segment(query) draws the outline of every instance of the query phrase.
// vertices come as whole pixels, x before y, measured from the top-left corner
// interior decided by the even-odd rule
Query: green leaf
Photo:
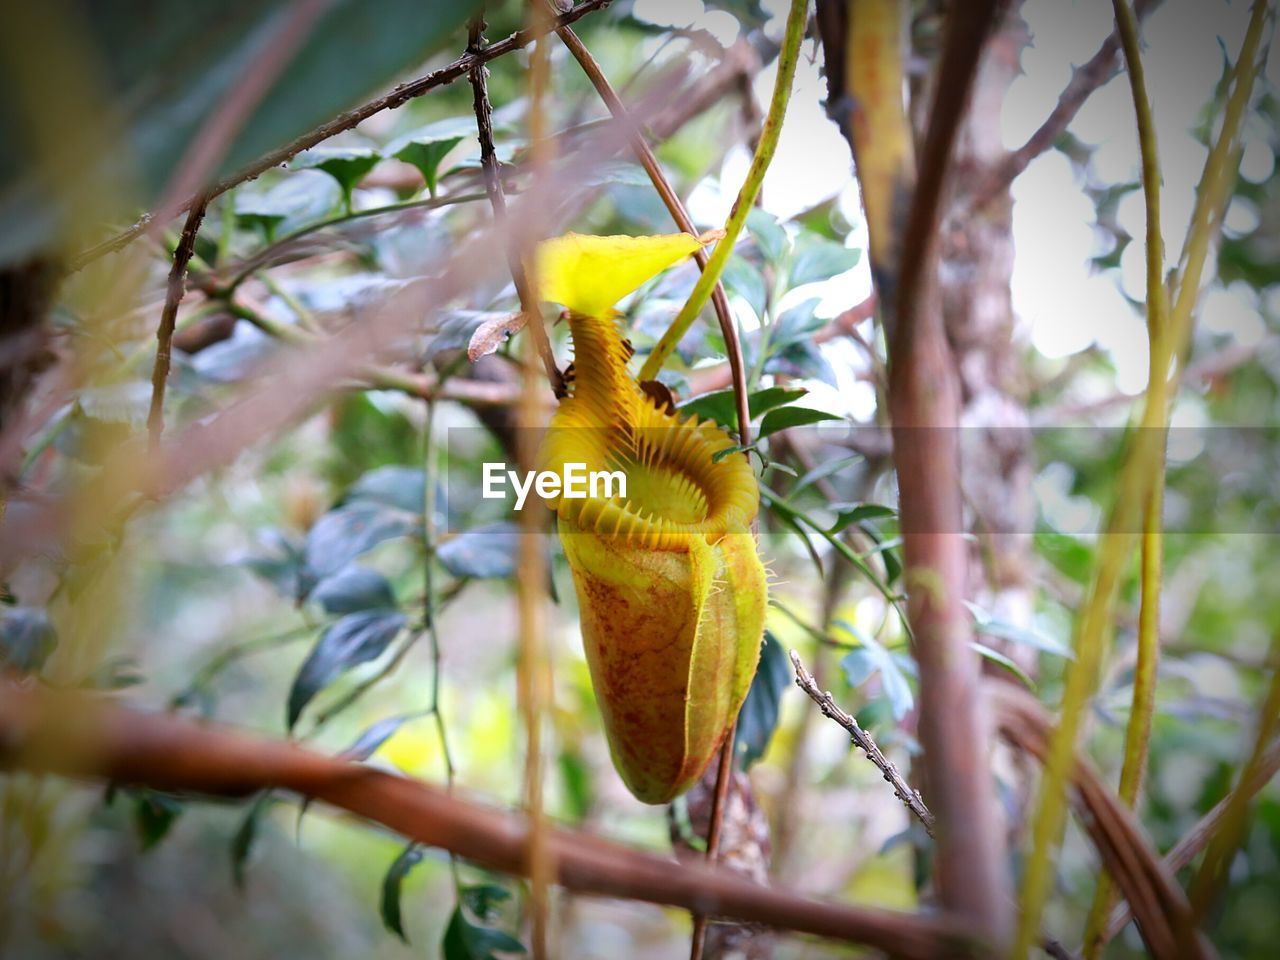
[[[476,925],[466,917],[460,905],[454,909],[443,940],[443,952],[445,960],[497,960],[494,952],[523,954],[525,950],[520,942],[507,933],[487,927]]]
[[[401,905],[401,896],[403,883],[408,874],[424,859],[424,846],[412,841],[397,857],[388,869],[383,879],[380,902],[380,913],[384,926],[407,944],[408,938],[403,928]]]
[[[764,365],[763,372],[774,375],[796,379],[818,379],[835,388],[840,388],[833,368],[822,352],[819,346],[810,338],[803,338],[776,351],[771,351]]]
[[[748,214],[746,221],[746,227],[755,240],[757,246],[765,260],[775,265],[782,261],[790,245],[790,240],[785,229],[775,216],[758,207],[753,207]]]
[[[609,185],[618,185],[651,188],[652,182],[643,168],[635,163],[620,161],[609,161],[597,165],[587,171],[579,182],[580,188]]]
[[[1029,676],[1009,657],[981,643],[975,641],[971,643],[971,647],[985,659],[1001,667],[1026,686],[1028,690],[1035,692],[1036,688],[1035,684]]]
[[[791,667],[783,648],[770,631],[766,630],[758,668],[738,717],[735,741],[735,755],[744,771],[764,754],[777,726],[781,697],[791,684]]]
[[[678,409],[681,416],[696,415],[703,420],[710,420],[734,430],[737,426],[736,403],[733,389],[703,395],[687,401]],[[807,394],[807,390],[800,388],[770,387],[748,394],[748,409],[753,420],[773,409],[795,401]]]
[[[290,169],[317,169],[327,174],[337,182],[342,192],[346,209],[350,209],[353,190],[381,159],[380,155],[370,148],[317,146],[298,155],[290,161]]]
[[[44,610],[32,607],[15,607],[5,610],[0,621],[0,664],[5,664],[22,673],[30,673],[40,670],[57,645],[58,637]]]
[[[261,819],[275,799],[269,790],[258,795],[242,819],[232,839],[230,850],[233,881],[236,888],[243,891],[245,885],[247,864],[256,844]]]
[[[144,851],[150,850],[166,836],[173,824],[184,810],[183,804],[175,797],[149,790],[142,790],[136,798],[135,809],[135,823]]]
[[[813,335],[829,323],[827,319],[816,316],[816,311],[822,301],[815,298],[811,298],[783,312],[768,332],[768,345],[771,353],[776,353],[798,343],[809,343]]]
[[[837,415],[804,407],[786,406],[771,411],[765,415],[758,430],[758,439],[763,439],[782,430],[825,421],[840,421],[844,419]]]
[[[240,324],[230,338],[201,351],[190,361],[191,367],[199,376],[214,383],[223,384],[235,383],[255,376],[263,363],[283,347],[279,340],[245,324]]]
[[[372,725],[360,734],[353,744],[340,754],[341,758],[353,762],[362,762],[371,758],[405,723],[425,717],[429,712],[422,711],[415,713],[404,714],[386,718]]]
[[[1069,659],[1073,658],[1072,651],[1057,639],[1034,630],[1026,628],[994,618],[981,607],[968,601],[964,601],[974,618],[974,630],[980,635],[1001,639],[1030,647],[1057,656]]]
[[[308,533],[304,550],[305,560],[305,573],[309,579],[308,589],[321,579],[337,573],[359,556],[385,541],[410,535],[419,529],[419,518],[404,511],[375,502],[357,501],[327,512],[317,521]]]
[[[81,391],[77,397],[80,408],[86,416],[102,422],[126,424],[137,430],[146,424],[149,408],[151,387],[140,381],[129,381],[104,386],[89,388]]]
[[[763,317],[766,310],[768,295],[764,279],[759,269],[739,255],[734,255],[729,258],[722,275],[722,279],[728,291],[737,295],[745,301],[757,317]]]
[[[894,654],[873,638],[846,621],[838,620],[833,624],[858,642],[859,646],[847,653],[840,663],[852,687],[858,687],[879,672],[883,691],[891,707],[895,719],[901,720],[914,706],[914,694],[900,662]]]
[[[266,190],[256,186],[239,187],[235,196],[235,216],[239,222],[259,229],[269,244],[284,227],[293,228],[322,219],[332,212],[341,198],[341,190],[332,179],[317,171],[301,171],[284,178]]]
[[[424,510],[425,494],[425,478],[423,469],[416,467],[392,465],[377,468],[365,473],[347,492],[343,502],[367,501],[397,508],[410,513],[420,513]]]
[[[791,287],[798,287],[808,283],[821,282],[852,269],[861,261],[861,250],[848,248],[834,242],[824,241],[807,246],[796,255],[790,277]]]
[[[415,166],[421,173],[429,193],[434,196],[437,188],[439,166],[446,156],[467,137],[475,136],[475,123],[473,119],[460,117],[442,120],[396,138],[385,149],[385,154]]]
[[[884,564],[887,583],[892,584],[898,581],[902,572],[902,563],[897,549],[901,544],[901,538],[886,539],[873,520],[864,518],[857,522],[858,528],[874,542],[875,546],[871,552],[879,553]]]
[[[594,790],[590,771],[582,756],[576,752],[565,749],[558,754],[557,764],[571,818],[581,822],[590,812],[594,802]]]
[[[272,584],[282,595],[294,599],[303,595],[302,585],[304,580],[304,549],[280,531],[270,527],[258,534],[265,553],[246,558],[240,563],[255,574]]]
[[[326,612],[332,614],[344,614],[376,609],[395,609],[395,596],[389,581],[381,574],[367,567],[352,564],[336,574],[320,581],[311,593],[310,598],[321,605]]]
[[[829,506],[832,511],[836,513],[836,519],[828,531],[833,534],[837,534],[853,524],[859,524],[864,520],[891,519],[897,517],[897,512],[892,508],[884,505],[869,503],[836,503]]]
[[[353,667],[377,658],[395,638],[407,622],[407,617],[399,612],[379,610],[348,614],[337,621],[326,630],[301,666],[292,684],[287,703],[287,729],[292,730],[306,705],[325,687],[340,675]]]
[[[821,480],[834,475],[848,467],[864,459],[861,454],[853,454],[847,457],[830,460],[816,466],[800,477],[789,493],[793,497],[801,491]]]
[[[9,18],[6,27],[23,48],[39,52],[53,71],[68,63],[76,66],[61,86],[37,88],[35,69],[12,76],[0,107],[0,141],[8,145],[32,143],[30,120],[21,106],[39,96],[42,111],[60,118],[59,190],[49,190],[47,151],[8,149],[0,152],[0,222],[21,227],[0,232],[0,265],[20,261],[37,252],[54,250],[70,232],[78,245],[87,229],[100,237],[102,225],[82,222],[87,208],[126,223],[137,217],[137,204],[151,207],[174,178],[195,140],[245,76],[270,56],[287,56],[281,44],[282,31],[294,26],[303,38],[252,111],[227,142],[214,176],[230,174],[386,88],[395,78],[446,47],[460,48],[459,31],[481,4],[474,0],[338,0],[322,5],[315,20],[303,25],[291,0],[223,0],[213,17],[205,6],[177,3],[149,4],[142,15],[136,5],[77,1],[69,8],[83,52],[65,36],[65,24],[58,16]],[[89,112],[103,123],[76,123]]]
[[[492,924],[497,918],[501,904],[510,900],[511,894],[508,890],[494,883],[463,886],[459,891],[462,902],[473,915],[486,924]]]
[[[480,579],[496,579],[514,576],[516,559],[519,551],[518,530],[514,524],[501,522],[480,526],[457,535],[441,543],[436,552],[437,557],[445,568],[456,576]]]

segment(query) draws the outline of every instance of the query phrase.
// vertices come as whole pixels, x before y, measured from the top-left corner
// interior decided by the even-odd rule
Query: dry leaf
[[[473,363],[481,358],[494,353],[505,342],[508,337],[516,333],[524,327],[528,317],[522,312],[517,312],[510,315],[491,319],[484,322],[475,330],[469,342],[467,351],[469,360]]]

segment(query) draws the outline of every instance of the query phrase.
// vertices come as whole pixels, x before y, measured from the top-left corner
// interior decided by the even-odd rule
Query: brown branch
[[[502,221],[507,215],[506,198],[493,139],[492,108],[487,87],[487,68],[480,63],[467,73],[473,93],[473,104],[481,153],[481,163],[485,186],[496,221]],[[565,380],[557,365],[545,326],[542,322],[537,298],[531,287],[517,251],[508,247],[508,262],[522,312],[526,318],[525,326],[533,340],[547,377],[557,399],[566,396]],[[486,49],[483,34],[486,24],[481,16],[469,23],[467,54],[478,57]]]
[[[1159,960],[1184,960],[1213,957],[1215,953],[1194,927],[1189,901],[1166,864],[1155,853],[1134,815],[1104,783],[1077,751],[1072,778],[1075,790],[1072,798],[1082,825],[1138,920],[1140,932],[1152,956]],[[1047,760],[1053,723],[1043,708],[1032,696],[1006,683],[994,683],[984,689],[996,712],[1002,736],[1043,763]]]
[[[172,346],[178,308],[185,294],[187,267],[194,252],[195,243],[207,208],[208,197],[202,196],[195,199],[190,209],[174,253],[157,335],[158,345],[152,373],[152,391],[147,424],[151,445],[157,444],[164,429],[163,405],[167,381],[171,364]]]
[[[902,801],[910,812],[920,820],[929,836],[934,837],[935,820],[919,793],[910,786],[894,764],[886,758],[871,736],[863,730],[854,718],[835,703],[831,693],[822,691],[813,675],[806,670],[797,652],[792,650],[790,656],[795,673],[795,682],[818,707],[825,716],[837,723],[848,732],[852,740],[881,772],[885,781],[893,787],[895,795]]]
[[[355,126],[379,112],[397,108],[409,101],[465,76],[474,68],[527,46],[541,35],[540,27],[532,26],[516,32],[476,54],[468,53],[442,68],[400,85],[385,95],[339,115],[215,183],[205,192],[209,199],[219,196],[236,185],[255,178],[271,168],[284,163],[297,154]],[[131,227],[83,252],[70,263],[72,272],[109,253],[120,250],[147,231],[155,216],[147,212]],[[608,5],[611,0],[582,0],[571,9],[557,17],[551,28],[572,24],[587,14]],[[173,216],[187,210],[197,198],[192,196],[172,209]]]
[[[1246,802],[1270,783],[1280,770],[1280,739],[1270,744],[1251,773],[1232,793],[1225,797],[1198,821],[1163,858],[1164,867],[1171,874],[1175,874],[1189,865],[1217,832],[1233,805],[1241,800]],[[1112,913],[1106,928],[1099,939],[1104,946],[1124,929],[1133,918],[1133,912],[1127,904],[1119,904]]]
[[[614,117],[627,125],[633,150],[671,216],[682,231],[694,235],[698,233],[682,201],[662,169],[642,130],[634,122],[596,60],[573,30],[568,26],[557,29],[557,34],[579,64]],[[723,284],[718,280],[710,297],[726,347],[739,424],[739,440],[742,445],[750,444],[750,413],[742,352],[737,327],[731,314]],[[693,256],[700,270],[705,270],[708,260],[705,250],[699,248]]]
[[[1070,124],[1091,94],[1115,76],[1119,68],[1120,36],[1114,29],[1101,46],[1087,62],[1073,70],[1071,80],[1060,95],[1057,104],[1042,124],[1021,147],[1007,153],[983,184],[978,187],[967,208],[966,215],[976,214],[1008,189],[1010,185],[1034,159],[1052,147]],[[1141,21],[1161,0],[1139,0],[1134,6],[1134,13]]]
[[[893,323],[889,333],[889,408],[893,431],[893,459],[898,480],[909,616],[921,687],[919,727],[925,786],[938,821],[937,878],[940,901],[949,909],[974,917],[995,938],[1002,941],[1011,929],[1010,888],[1000,808],[989,769],[991,733],[980,689],[981,666],[971,646],[972,624],[963,603],[968,585],[968,548],[960,532],[964,529],[957,430],[960,396],[958,373],[944,327],[937,278],[937,229],[941,200],[951,172],[955,144],[984,44],[1003,6],[996,0],[977,0],[949,10],[943,54],[934,83],[935,93],[902,243],[881,243],[881,250],[901,251],[896,262],[882,263],[880,296]]]
[[[727,732],[719,753],[707,835],[706,862],[713,867],[718,862],[724,818],[727,807],[728,788],[733,776],[734,743],[736,739],[737,721],[736,717]],[[705,948],[708,917],[704,910],[693,911],[693,928],[690,941],[690,960],[701,960]]]
[[[95,696],[25,689],[9,683],[0,699],[0,767],[216,796],[246,797],[263,790],[283,790],[326,803],[424,844],[448,850],[483,867],[519,876],[528,874],[526,819],[465,800],[419,781],[311,752],[288,742],[266,739],[170,714],[136,712]],[[913,915],[825,903],[763,886],[729,872],[697,864],[685,865],[579,832],[557,829],[547,831],[559,884],[572,891],[708,911],[715,915],[866,945],[909,960],[985,955],[970,925],[950,917]]]

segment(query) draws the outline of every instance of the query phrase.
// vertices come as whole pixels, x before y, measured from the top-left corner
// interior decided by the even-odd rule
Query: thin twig
[[[813,676],[804,666],[797,652],[792,649],[790,656],[796,676],[796,683],[814,702],[825,716],[837,723],[848,732],[852,740],[881,772],[885,781],[893,787],[895,794],[922,824],[930,837],[934,837],[935,819],[918,792],[910,786],[892,761],[888,760],[868,733],[860,727],[855,718],[843,710],[835,703],[831,693],[822,691]]]
[[[210,283],[217,292],[232,292],[257,272],[287,262],[285,255],[290,247],[311,234],[355,221],[386,215],[396,214],[417,209],[434,210],[453,205],[486,199],[488,194],[477,192],[457,192],[341,213],[337,216],[307,224],[276,238],[272,242],[241,262],[229,279],[224,280],[216,275],[210,277]]]
[[[201,196],[191,206],[174,253],[166,290],[166,296],[157,332],[157,350],[152,373],[152,390],[148,419],[149,438],[152,445],[158,442],[163,430],[163,404],[171,362],[172,344],[178,309],[185,294],[187,268],[192,256],[197,236],[207,208],[208,198]]]
[[[549,647],[546,632],[545,584],[549,573],[545,548],[546,516],[540,511],[526,511],[521,515],[516,586],[519,630],[517,684],[526,737],[523,797],[529,823],[526,850],[530,888],[530,960],[545,960],[549,955],[550,886],[555,880],[556,863],[545,813],[544,779],[545,770],[544,718],[553,707]],[[548,189],[554,146],[549,140],[547,115],[550,78],[550,31],[541,29],[529,62],[527,127],[534,192]],[[537,439],[546,420],[536,368],[537,340],[526,340],[521,359],[521,401],[516,413],[516,454],[522,469],[532,470],[538,456]],[[515,235],[508,246],[517,264],[530,251],[527,245],[541,234],[529,230]],[[554,26],[554,17],[536,3],[529,10],[530,22],[540,29]],[[538,313],[529,314],[529,325],[542,327]]]
[[[238,184],[254,179],[266,171],[284,163],[297,154],[354,127],[377,113],[399,107],[411,100],[463,77],[473,68],[525,47],[539,37],[541,29],[553,30],[558,26],[572,24],[587,14],[608,5],[612,0],[582,0],[548,25],[536,24],[515,32],[503,40],[488,46],[479,54],[468,53],[442,68],[400,85],[385,95],[339,115],[215,183],[206,192],[209,199],[215,198]],[[104,255],[122,249],[148,230],[155,215],[147,213],[128,229],[86,250],[72,261],[70,269],[74,272]],[[174,216],[188,209],[197,197],[193,196],[171,210]]]
[[[1061,94],[1052,112],[1023,145],[1007,154],[985,182],[976,191],[964,214],[970,216],[980,211],[1005,191],[1033,160],[1052,147],[1070,124],[1091,94],[1114,76],[1119,66],[1118,57],[1121,47],[1119,32],[1114,30],[1090,59],[1074,70],[1070,81]],[[1133,7],[1137,18],[1141,21],[1161,0],[1139,0]]]
[[[695,235],[697,231],[682,201],[662,169],[642,130],[631,119],[629,113],[595,59],[571,27],[558,28],[557,34],[579,64],[614,117],[627,124],[633,150],[671,216],[682,231]],[[739,442],[744,446],[750,443],[750,415],[743,357],[737,327],[730,310],[722,282],[717,279],[711,295],[711,300],[725,344],[739,422]],[[700,270],[706,271],[709,259],[704,249],[699,248],[693,256]]]
[[[467,73],[473,93],[473,104],[481,153],[481,163],[486,191],[494,212],[495,220],[501,222],[506,216],[507,204],[493,138],[492,108],[487,89],[486,67],[478,65]],[[522,312],[525,317],[525,328],[533,340],[547,377],[557,398],[563,398],[566,393],[564,378],[556,363],[545,326],[542,322],[537,298],[530,285],[518,253],[509,247],[508,261]],[[477,55],[485,49],[483,31],[486,25],[482,17],[478,17],[468,25],[468,53]]]

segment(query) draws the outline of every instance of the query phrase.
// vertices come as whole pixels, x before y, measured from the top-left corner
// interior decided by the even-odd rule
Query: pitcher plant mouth
[[[687,537],[700,536],[712,544],[729,531],[747,531],[757,512],[759,496],[756,480],[746,459],[730,452],[735,444],[716,424],[691,417],[682,419],[658,408],[626,371],[626,349],[611,319],[572,315],[569,320],[575,355],[575,382],[556,413],[543,445],[542,467],[561,473],[566,463],[585,463],[588,470],[622,471],[627,477],[625,497],[573,499],[558,497],[547,500],[560,518],[582,530],[614,536],[645,549],[679,550]]]
[[[661,410],[626,369],[631,352],[614,323],[612,304],[657,271],[690,254],[703,241],[685,234],[659,238],[596,238],[571,235],[540,247],[537,274],[542,294],[568,306],[575,374],[570,392],[552,418],[540,450],[540,468],[563,474],[567,464],[584,464],[587,471],[620,471],[626,476],[625,495],[550,498],[578,597],[585,650],[616,768],[633,794],[648,803],[665,803],[689,788],[707,767],[737,715],[757,666],[767,597],[765,577],[751,526],[758,510],[759,491],[749,463],[719,426]]]

